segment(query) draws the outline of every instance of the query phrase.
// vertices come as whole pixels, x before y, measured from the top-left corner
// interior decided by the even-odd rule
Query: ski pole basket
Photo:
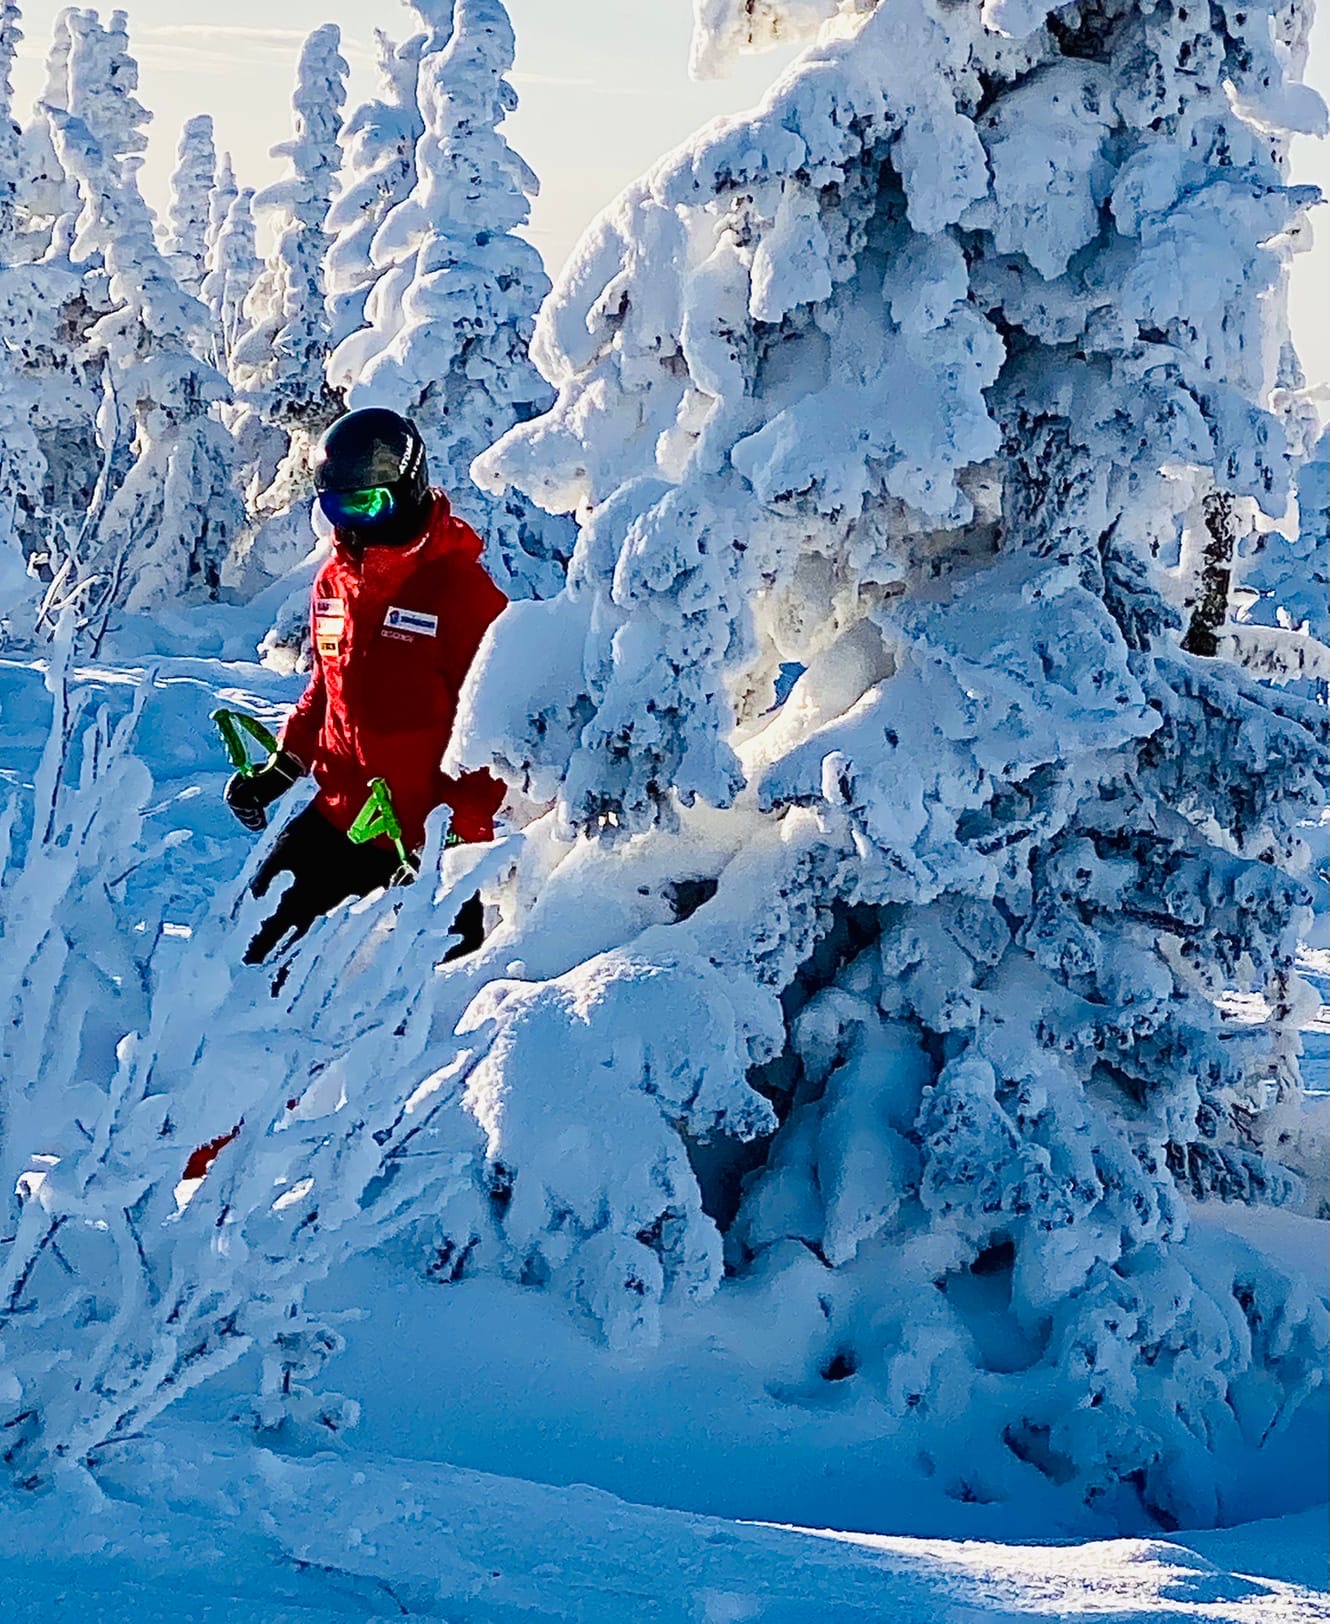
[[[351,842],[358,845],[366,844],[380,836],[388,838],[394,845],[403,867],[415,870],[415,865],[402,839],[402,829],[386,779],[380,777],[371,780],[369,797],[347,834]]]
[[[250,759],[246,736],[260,745],[268,757],[278,750],[277,739],[264,724],[248,714],[226,709],[218,709],[211,714],[211,719],[218,729],[233,768],[244,777],[253,777],[262,763]]]

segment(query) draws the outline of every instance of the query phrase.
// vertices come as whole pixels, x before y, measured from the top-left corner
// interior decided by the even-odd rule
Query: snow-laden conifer
[[[50,110],[60,161],[79,184],[84,201],[74,253],[81,260],[96,256],[105,269],[111,308],[94,323],[83,343],[88,358],[102,368],[107,390],[98,430],[105,453],[99,504],[90,515],[86,564],[97,570],[101,613],[120,603],[132,611],[215,592],[223,564],[243,525],[232,440],[213,410],[229,396],[226,381],[200,357],[206,344],[207,311],[179,286],[154,240],[152,218],[133,178],[73,113]]]
[[[218,177],[212,117],[203,113],[190,118],[183,127],[171,184],[172,192],[166,250],[177,279],[188,293],[199,295],[207,268],[208,236],[211,201],[217,189]]]
[[[46,62],[44,91],[30,121],[23,127],[20,142],[21,188],[31,229],[37,235],[29,258],[37,259],[47,255],[58,256],[67,250],[78,208],[77,188],[64,173],[56,155],[45,107],[68,108],[68,61],[72,43],[70,25],[71,7],[58,13]]]
[[[842,9],[851,10],[850,0],[694,0],[695,19],[691,65],[694,75],[700,78],[719,76],[733,57],[744,51],[756,51],[794,43],[815,35],[820,26]]]
[[[137,173],[148,145],[146,127],[153,115],[137,98],[140,70],[130,50],[127,15],[122,9],[113,12],[108,25],[103,25],[96,11],[73,9],[67,14],[71,43],[68,59],[67,94],[59,104],[84,123],[107,157],[116,161],[125,176]]]
[[[387,213],[369,243],[370,278],[360,328],[341,339],[328,361],[328,383],[346,398],[360,379],[367,362],[389,345],[403,323],[402,299],[412,280],[420,238],[412,194],[418,182],[415,147],[411,154],[410,187],[405,197]],[[408,0],[409,8],[421,26],[406,47],[415,55],[415,120],[423,136],[424,120],[419,106],[425,65],[446,49],[452,32],[453,0]]]
[[[1276,599],[1275,611],[1293,625],[1305,626],[1311,636],[1330,646],[1330,559],[1327,555],[1327,541],[1330,536],[1330,428],[1319,437],[1313,454],[1299,471],[1298,488],[1299,529],[1297,556],[1306,563],[1285,568],[1279,588],[1271,584],[1270,597]]]
[[[40,497],[44,467],[31,425],[33,403],[29,381],[21,377],[6,334],[0,338],[0,627],[12,619],[22,619],[21,605],[31,597],[23,537],[31,508]],[[20,202],[20,130],[12,115],[13,88],[11,78],[15,53],[21,38],[19,7],[10,0],[0,0],[0,299],[6,293],[14,260],[25,257]]]
[[[206,249],[205,258],[206,267],[210,269],[213,263],[216,247],[232,205],[240,193],[230,152],[223,152],[220,156],[207,206]]]
[[[473,485],[471,462],[507,429],[545,409],[554,397],[527,355],[536,310],[550,288],[538,252],[515,232],[526,220],[539,182],[498,130],[518,100],[508,81],[516,47],[503,0],[456,0],[451,38],[443,51],[425,51],[419,66],[419,102],[424,131],[416,150],[414,189],[387,218],[374,244],[381,259],[409,268],[409,280],[384,277],[385,297],[367,305],[368,327],[347,340],[333,357],[330,375],[347,379],[349,406],[388,405],[416,421],[429,445],[432,474],[458,510],[486,538],[486,565],[511,597],[546,596],[557,587],[573,540],[568,521],[542,514],[516,492],[492,499]]]
[[[32,346],[16,347],[0,338],[0,643],[32,633],[35,604],[42,594],[28,563],[36,544],[46,493],[47,466],[34,425],[40,420],[37,396],[38,374],[23,365],[32,353]],[[32,272],[0,263],[0,300],[21,315],[32,286]]]
[[[1321,1173],[1325,1136],[1323,1095],[1309,1095],[1303,1076],[1305,1030],[1315,1022],[1319,994],[1285,965],[1255,994],[1226,994],[1220,1003],[1230,1024],[1230,1042],[1246,1063],[1219,1086],[1203,1091],[1196,1140],[1174,1151],[1175,1160],[1197,1197],[1296,1204],[1323,1217],[1327,1206]],[[1330,670],[1330,628],[1327,624],[1327,468],[1330,434],[1324,433],[1298,469],[1296,508],[1280,523],[1257,524],[1230,504],[1236,523],[1222,571],[1225,621],[1218,629],[1215,647],[1237,659],[1244,669],[1283,692],[1325,706]],[[1320,874],[1312,880],[1320,915],[1305,939],[1308,964],[1321,949],[1327,881],[1325,834],[1330,818],[1324,802],[1308,821],[1304,835],[1319,856]],[[1295,401],[1288,418],[1297,438],[1299,412]]]
[[[462,1026],[474,1051],[448,1075],[484,1128],[509,1268],[562,1289],[618,1335],[651,1334],[672,1297],[716,1293],[725,1262],[745,1303],[782,1316],[779,1382],[803,1401],[848,1375],[963,1499],[1014,1499],[1054,1483],[1117,1520],[1205,1521],[1218,1513],[1212,1451],[1259,1443],[1322,1377],[1325,1310],[1257,1258],[1234,1261],[1193,1237],[1168,1159],[1196,1140],[1202,1103],[1247,1075],[1242,1047],[1215,1007],[1221,993],[1287,987],[1307,901],[1299,824],[1325,795],[1324,722],[1312,706],[1185,646],[1170,567],[1206,502],[1248,502],[1278,520],[1291,485],[1267,295],[1286,273],[1281,244],[1309,196],[1288,186],[1276,129],[1323,127],[1323,108],[1291,78],[1284,42],[1302,10],[1098,0],[1069,12],[1008,0],[978,10],[893,0],[846,8],[753,116],[713,125],[635,186],[590,231],[541,316],[534,351],[559,400],[478,462],[477,476],[583,522],[566,589],[552,603],[515,605],[493,629],[465,701],[449,767],[489,765],[557,811],[531,832],[494,955],[518,967],[479,998]],[[712,44],[744,43],[763,16],[803,26],[832,6],[714,2]],[[558,949],[550,930],[574,896],[597,898],[595,927]],[[474,1215],[441,1225],[455,1249],[489,1222]],[[706,1201],[681,1158],[680,1133],[706,1179]]]
[[[233,380],[263,420],[289,433],[316,434],[334,416],[338,403],[323,377],[330,343],[325,297],[324,262],[330,242],[325,226],[341,163],[338,144],[348,65],[340,54],[340,30],[330,24],[311,32],[301,51],[293,100],[294,136],[273,149],[273,155],[288,160],[289,174],[254,198],[255,208],[272,218],[276,239],[274,250],[248,300],[245,313],[247,328],[233,354]]]
[[[220,157],[207,203],[203,276],[198,292],[213,316],[213,334],[211,358],[221,371],[229,372],[229,353],[231,345],[222,327],[222,295],[227,279],[219,274],[219,248],[231,208],[239,195],[231,154],[223,152]],[[249,281],[240,294],[237,310],[242,310],[244,300],[262,268],[260,263],[256,263]]]
[[[418,30],[400,47],[376,31],[380,92],[354,112],[342,132],[343,168],[341,187],[328,215],[327,228],[332,238],[325,264],[330,340],[336,346],[327,359],[326,376],[331,398],[344,403],[364,364],[360,346],[367,339],[373,344],[400,324],[402,295],[411,278],[415,248],[395,241],[390,228],[415,181],[415,148],[424,126],[416,98],[421,58],[442,51],[450,37],[453,0],[407,0]],[[309,668],[308,592],[313,554],[301,558],[314,541],[296,500],[305,493],[302,484],[304,443],[294,444],[287,462],[288,477],[275,483],[273,509],[286,502],[255,545],[269,567],[289,566],[288,595],[260,648],[264,662],[278,669]]]
[[[255,194],[253,188],[244,188],[232,198],[226,218],[219,228],[209,256],[209,269],[202,286],[202,296],[212,314],[218,347],[217,359],[220,366],[228,369],[235,347],[245,330],[244,305],[262,270],[262,263],[257,252],[253,205]]]
[[[12,70],[17,47],[23,36],[19,25],[21,12],[13,0],[0,0],[0,263],[9,264],[13,262],[19,226],[20,154],[21,131],[13,116]]]
[[[392,209],[409,195],[415,178],[414,152],[423,129],[417,102],[417,78],[420,58],[429,37],[422,31],[398,46],[382,30],[375,31],[379,93],[355,110],[341,133],[344,153],[341,187],[325,223],[332,240],[325,263],[331,343],[335,346],[362,325],[368,295],[380,273],[371,256],[371,246],[378,229]],[[330,371],[330,382],[344,391],[348,383]]]
[[[326,299],[325,260],[331,240],[325,227],[341,159],[339,143],[348,67],[339,50],[340,30],[328,24],[309,35],[301,52],[293,101],[294,135],[273,151],[288,160],[289,174],[254,198],[254,208],[268,212],[276,228],[276,246],[244,304],[244,329],[230,350],[230,372],[241,404],[233,422],[247,474],[250,503],[262,522],[245,547],[233,557],[228,583],[242,591],[254,590],[266,577],[284,574],[309,550],[308,526],[302,510],[309,493],[308,455],[313,441],[341,410],[341,397],[326,381],[330,331]]]
[[[85,525],[101,461],[95,426],[101,379],[81,352],[82,338],[106,306],[105,280],[98,261],[74,263],[70,255],[80,206],[78,188],[62,168],[52,140],[47,108],[68,106],[76,22],[86,62],[78,75],[85,99],[98,70],[111,71],[115,52],[103,46],[95,21],[68,9],[58,14],[46,69],[46,100],[38,104],[19,141],[16,230],[2,256],[0,297],[7,315],[5,332],[11,376],[4,381],[6,466],[5,482],[21,549],[36,580],[48,584],[69,559],[73,543]]]

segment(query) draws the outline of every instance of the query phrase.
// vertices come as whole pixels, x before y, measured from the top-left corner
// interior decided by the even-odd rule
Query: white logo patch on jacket
[[[410,635],[436,637],[438,633],[438,616],[392,605],[387,611],[383,629],[386,635],[399,636]]]

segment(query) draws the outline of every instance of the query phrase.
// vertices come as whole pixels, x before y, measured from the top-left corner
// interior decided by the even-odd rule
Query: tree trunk
[[[1235,500],[1231,493],[1219,491],[1206,496],[1203,507],[1204,521],[1208,537],[1204,547],[1198,592],[1193,602],[1192,617],[1182,644],[1187,652],[1213,658],[1219,651],[1219,635],[1227,618],[1234,546],[1234,520]]]

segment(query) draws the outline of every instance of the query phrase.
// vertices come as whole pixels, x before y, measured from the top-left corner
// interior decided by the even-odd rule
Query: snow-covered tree
[[[330,24],[311,32],[301,52],[293,101],[294,135],[272,151],[289,162],[289,175],[256,196],[254,206],[272,217],[277,244],[245,306],[247,329],[232,353],[232,380],[261,420],[290,436],[296,461],[302,460],[309,441],[331,421],[341,404],[324,377],[329,347],[329,329],[325,298],[324,263],[330,241],[325,226],[341,163],[338,144],[349,69],[340,52],[340,30]]]
[[[102,284],[61,257],[0,268],[0,300],[9,323],[5,378],[0,385],[0,434],[3,438],[5,512],[13,513],[22,551],[46,583],[69,556],[76,537],[83,530],[102,461],[95,428],[101,387],[98,369],[82,352],[82,338],[104,308]]]
[[[105,472],[114,472],[116,447],[125,444],[132,459],[126,471],[103,489],[103,503],[90,519],[92,558],[100,574],[102,613],[119,604],[133,611],[191,596],[210,596],[219,585],[222,565],[243,526],[233,440],[213,409],[230,397],[226,382],[201,356],[207,343],[207,311],[179,286],[155,242],[152,218],[134,180],[76,116],[53,108],[51,116],[60,161],[79,184],[84,199],[75,257],[97,257],[105,268],[111,307],[86,334],[85,353],[104,370],[108,393],[99,433],[107,454]]]
[[[0,336],[0,622],[6,621],[29,595],[24,534],[41,493],[46,469],[31,425],[35,405],[31,383],[22,374],[11,349],[9,333]],[[15,53],[21,36],[19,8],[10,0],[0,2],[0,299],[12,277],[9,269],[17,259],[26,258],[20,203],[20,130],[12,115],[13,90],[11,76]]]
[[[429,444],[432,475],[486,540],[486,564],[510,597],[547,596],[559,586],[574,537],[568,521],[541,513],[517,492],[487,497],[470,479],[471,462],[506,430],[548,408],[554,396],[527,354],[536,311],[550,288],[538,252],[515,232],[526,220],[539,182],[497,129],[518,100],[508,80],[516,47],[503,0],[456,0],[451,38],[444,49],[424,51],[419,68],[419,103],[424,132],[415,151],[415,187],[388,216],[374,241],[378,263],[409,266],[409,279],[386,274],[366,306],[367,326],[340,345],[330,364],[330,377],[345,381],[349,406],[388,405],[415,420]]]
[[[16,519],[17,542],[36,578],[48,584],[68,559],[94,495],[101,457],[95,433],[101,379],[81,354],[83,337],[107,305],[100,264],[73,262],[71,251],[79,208],[79,191],[59,162],[51,136],[47,106],[68,107],[73,82],[86,103],[95,110],[106,102],[91,89],[99,71],[109,74],[119,59],[93,16],[68,9],[58,15],[46,71],[46,102],[39,103],[19,145],[15,231],[0,256],[0,300],[5,310],[10,377],[4,381],[5,499]],[[76,45],[83,59],[76,72],[71,67]]]
[[[340,31],[330,24],[311,33],[301,52],[294,97],[294,137],[273,150],[290,161],[288,177],[256,196],[253,206],[274,216],[277,236],[274,250],[244,303],[244,329],[230,349],[230,374],[241,404],[231,420],[247,473],[249,504],[259,521],[246,543],[233,557],[226,584],[248,593],[292,568],[309,550],[310,541],[304,508],[310,492],[309,455],[313,442],[343,408],[340,394],[329,386],[325,375],[330,343],[324,264],[331,240],[325,227],[341,161],[339,144],[348,68],[339,51]]]
[[[44,107],[68,108],[68,61],[72,43],[70,28],[71,7],[57,15],[47,59],[43,95],[29,123],[23,127],[20,143],[21,189],[34,239],[28,258],[56,257],[67,251],[78,209],[77,189],[59,166]]]
[[[231,208],[240,192],[230,152],[223,152],[220,157],[211,191],[208,199],[205,256],[205,268],[212,269],[216,248]]]
[[[848,0],[694,0],[695,22],[691,63],[692,74],[698,78],[719,77],[736,54],[749,51],[759,52],[809,36],[840,10],[851,10]]]
[[[414,155],[423,127],[417,103],[417,80],[420,58],[429,37],[423,31],[397,46],[382,30],[375,31],[380,94],[361,105],[346,123],[341,136],[344,153],[341,188],[325,223],[332,238],[326,261],[326,282],[331,342],[334,347],[361,326],[364,318],[366,300],[379,274],[370,254],[374,237],[387,215],[409,195],[415,178]],[[348,381],[330,374],[330,381],[344,393]]]
[[[401,288],[411,275],[403,254],[380,254],[381,227],[410,193],[415,178],[415,148],[424,127],[417,104],[417,80],[422,53],[441,50],[449,34],[452,0],[413,0],[409,7],[421,28],[400,47],[376,30],[380,94],[356,109],[342,130],[342,184],[327,216],[326,228],[332,239],[324,264],[330,344],[338,347],[328,357],[326,377],[331,398],[344,403],[358,363],[342,364],[347,349],[341,342],[367,319],[366,308],[389,310],[398,321]],[[278,510],[254,546],[269,568],[287,565],[288,593],[259,649],[264,662],[279,670],[309,669],[308,595],[316,554],[303,509],[305,441],[294,443],[287,465],[290,477],[276,484],[269,506]]]
[[[206,272],[211,201],[218,187],[217,158],[214,142],[212,117],[202,114],[190,118],[183,127],[177,157],[177,166],[172,176],[172,193],[166,251],[178,282],[188,293],[198,296]]]
[[[255,194],[253,188],[245,188],[234,196],[210,251],[209,268],[201,289],[202,296],[212,314],[218,345],[217,363],[229,370],[230,360],[244,331],[244,305],[262,270],[262,261],[258,258],[253,207]]]
[[[412,280],[421,240],[419,214],[413,196],[417,183],[416,150],[412,149],[409,188],[405,197],[387,213],[369,242],[369,277],[361,327],[340,340],[328,363],[328,382],[346,398],[359,379],[368,360],[382,351],[401,327],[403,297]],[[408,0],[409,7],[422,27],[407,45],[415,59],[415,121],[424,137],[424,121],[419,104],[425,79],[424,65],[446,50],[452,31],[454,0]]]
[[[1175,1164],[1196,1196],[1292,1202],[1324,1216],[1325,1198],[1320,1162],[1324,1135],[1308,1128],[1319,1101],[1309,1101],[1302,1080],[1303,1031],[1316,1014],[1318,993],[1284,967],[1257,996],[1227,995],[1220,1002],[1230,1023],[1229,1046],[1245,1063],[1223,1086],[1203,1094],[1196,1140],[1173,1150]],[[1224,650],[1257,678],[1324,708],[1330,669],[1330,628],[1327,624],[1327,463],[1330,434],[1324,434],[1298,472],[1296,510],[1281,523],[1255,524],[1246,516],[1223,539],[1220,603],[1215,612],[1214,651]],[[1326,904],[1326,810],[1323,802],[1304,832],[1319,856],[1320,875],[1313,881],[1322,915]],[[1240,604],[1236,618],[1229,618],[1230,597]]]
[[[68,58],[67,96],[59,104],[84,123],[104,153],[118,164],[122,176],[136,175],[148,146],[146,127],[153,115],[138,101],[139,69],[129,45],[127,14],[122,10],[113,11],[109,25],[103,26],[95,11],[72,9],[67,13],[71,43]]]
[[[592,229],[541,317],[533,350],[559,401],[479,460],[476,476],[582,521],[566,588],[552,602],[514,605],[492,631],[465,701],[449,769],[490,764],[555,812],[526,838],[535,874],[507,893],[500,955],[518,968],[479,997],[462,1025],[474,1049],[448,1075],[486,1131],[496,1218],[515,1274],[562,1288],[617,1335],[650,1334],[673,1297],[714,1294],[727,1267],[746,1300],[782,1317],[781,1382],[800,1391],[856,1376],[890,1428],[919,1444],[959,1498],[1012,1499],[1054,1483],[1112,1517],[1195,1524],[1217,1512],[1210,1452],[1238,1436],[1257,1442],[1321,1379],[1326,1314],[1269,1266],[1221,1263],[1192,1240],[1168,1154],[1197,1140],[1197,1111],[1243,1073],[1214,1003],[1221,989],[1287,985],[1307,897],[1299,824],[1325,794],[1324,722],[1312,706],[1186,647],[1168,571],[1198,507],[1215,497],[1283,515],[1290,480],[1265,296],[1285,273],[1279,245],[1308,196],[1288,187],[1275,128],[1322,126],[1320,102],[1290,78],[1281,10],[1096,0],[1050,15],[1034,0],[976,6],[708,0],[698,60],[837,16],[755,115],[713,125],[631,189]],[[598,905],[579,937],[552,930],[574,894]],[[444,1249],[464,1255],[467,1219],[443,1220]],[[773,682],[793,666],[799,678],[778,707]]]
[[[1313,455],[1300,469],[1298,485],[1299,535],[1297,554],[1306,563],[1287,571],[1278,589],[1271,585],[1270,596],[1277,597],[1276,614],[1286,618],[1289,624],[1306,627],[1311,636],[1330,646],[1330,561],[1327,544],[1330,539],[1330,428],[1321,434]]]
[[[20,11],[14,0],[0,0],[0,263],[12,264],[19,227],[20,129],[13,116],[12,69],[18,45],[23,36],[19,27]]]

